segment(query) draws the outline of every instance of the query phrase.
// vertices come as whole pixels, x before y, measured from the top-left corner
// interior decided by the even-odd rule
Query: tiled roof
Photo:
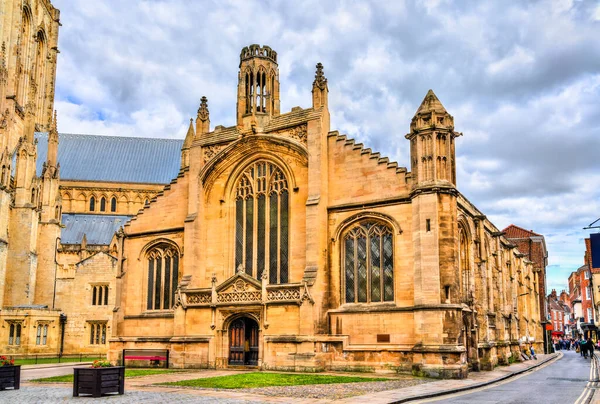
[[[541,236],[540,234],[536,233],[531,230],[527,230],[513,224],[511,224],[502,231],[505,233],[506,238],[526,238],[534,236]]]
[[[72,134],[59,134],[58,161],[60,165],[60,177],[64,180],[74,180],[137,183],[148,183],[167,184],[177,176],[180,166],[182,139],[163,139]],[[35,133],[38,140],[37,174],[41,176],[42,166],[47,158],[47,133]]]
[[[110,242],[114,233],[129,220],[132,216],[84,214],[68,214],[66,213],[62,215],[62,223],[65,227],[61,231],[61,244],[80,244],[84,234],[86,235],[87,243],[91,245],[108,245]]]

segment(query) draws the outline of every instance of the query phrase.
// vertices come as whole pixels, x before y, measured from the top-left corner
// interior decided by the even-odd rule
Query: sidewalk
[[[64,362],[60,363],[38,364],[37,365],[33,364],[34,365],[21,365],[21,370],[24,371],[24,370],[39,369],[59,367],[74,366],[85,366],[90,365],[93,363],[91,362]]]
[[[412,401],[425,399],[434,397],[478,388],[498,382],[525,372],[538,367],[555,359],[562,357],[563,353],[555,353],[546,355],[542,354],[538,355],[538,360],[531,360],[507,366],[502,366],[497,368],[492,371],[470,372],[468,379],[454,380],[442,380],[412,387],[395,390],[391,390],[360,396],[350,397],[346,399],[337,401],[341,403],[363,403],[367,402],[371,404],[396,403],[404,403]]]

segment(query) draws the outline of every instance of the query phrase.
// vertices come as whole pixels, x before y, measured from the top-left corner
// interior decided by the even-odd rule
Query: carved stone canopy
[[[316,70],[315,79],[313,83],[313,86],[323,90],[327,87],[327,80],[324,75],[323,70],[323,65],[319,62],[316,66]]]
[[[209,111],[207,105],[207,99],[204,95],[201,99],[201,103],[197,114],[198,118],[202,120],[207,120],[209,117]]]

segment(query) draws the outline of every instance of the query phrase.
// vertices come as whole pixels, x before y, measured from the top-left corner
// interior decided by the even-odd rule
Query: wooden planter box
[[[106,394],[113,393],[124,394],[124,372],[125,368],[122,366],[114,366],[116,367],[94,368],[89,367],[83,368],[74,368],[74,373],[73,396],[76,397],[80,395],[90,395],[93,397],[99,397]]]
[[[0,366],[0,390],[4,390],[7,388],[20,389],[20,375],[21,365],[15,365],[11,366]]]

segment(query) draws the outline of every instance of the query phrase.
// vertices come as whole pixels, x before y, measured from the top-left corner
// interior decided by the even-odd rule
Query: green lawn
[[[160,383],[165,385],[229,389],[254,388],[260,387],[279,386],[307,385],[320,384],[349,383],[362,382],[387,381],[391,379],[383,378],[353,377],[347,376],[316,375],[310,374],[286,374],[255,372],[227,376],[186,380],[176,382]]]
[[[147,376],[151,375],[168,373],[179,372],[181,370],[165,369],[125,369],[125,377],[128,378]],[[58,382],[73,383],[73,374],[68,374],[70,375],[57,376],[38,379],[30,380],[33,382],[47,383],[52,382]]]
[[[40,364],[59,363],[58,357],[50,358],[43,358],[35,358],[19,359],[15,359],[15,365],[27,365]],[[81,357],[78,356],[74,357],[60,357],[60,363],[77,362],[92,362],[99,359],[99,356],[85,357]]]

